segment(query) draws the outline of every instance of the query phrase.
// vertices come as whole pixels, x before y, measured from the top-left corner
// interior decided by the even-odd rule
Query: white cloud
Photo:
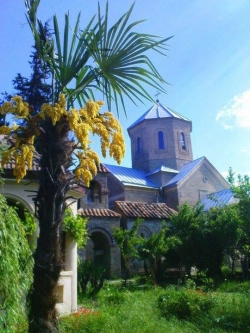
[[[243,93],[235,96],[234,95],[233,99],[218,112],[216,117],[216,121],[219,121],[224,128],[227,129],[232,129],[233,127],[250,128],[250,90],[248,90]]]
[[[240,149],[241,152],[245,154],[250,154],[250,148],[248,147],[244,147]]]

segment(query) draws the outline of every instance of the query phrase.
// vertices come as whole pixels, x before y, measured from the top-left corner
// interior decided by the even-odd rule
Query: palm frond
[[[75,101],[82,104],[93,94],[93,90],[97,89],[104,94],[111,111],[113,102],[118,111],[121,104],[125,112],[125,97],[135,103],[144,99],[153,100],[147,91],[148,86],[164,93],[166,82],[147,55],[149,49],[166,56],[167,47],[166,43],[171,37],[165,38],[143,33],[139,33],[133,30],[144,20],[129,23],[134,4],[130,7],[128,11],[118,19],[116,23],[109,28],[108,14],[109,10],[108,2],[106,3],[105,14],[101,15],[100,5],[98,5],[98,17],[92,17],[84,30],[80,30],[80,13],[78,16],[74,28],[70,30],[69,13],[65,15],[64,33],[62,38],[60,34],[57,17],[53,17],[54,43],[47,40],[43,41],[38,26],[40,21],[36,19],[36,13],[40,0],[26,0],[28,11],[27,15],[36,43],[39,47],[41,57],[47,62],[57,81],[58,93],[62,91],[67,94],[68,102],[71,107]]]

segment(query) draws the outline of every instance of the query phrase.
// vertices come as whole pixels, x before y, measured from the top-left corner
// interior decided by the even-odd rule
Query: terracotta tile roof
[[[115,206],[115,210],[128,217],[152,218],[161,219],[169,219],[172,214],[176,211],[172,209],[167,206],[167,204],[163,203],[148,203],[134,202],[116,201]]]
[[[38,154],[34,157],[32,167],[31,169],[28,169],[28,171],[38,171],[40,170],[39,161],[40,157]],[[13,170],[15,163],[14,158],[4,165],[4,170]],[[103,173],[109,172],[106,167],[102,164],[100,164],[98,168],[98,172]]]
[[[37,158],[35,158],[33,159],[32,168],[29,168],[26,170],[31,171],[39,171],[40,169],[39,163],[39,159]],[[15,163],[14,159],[11,160],[7,163],[4,165],[4,170],[10,170],[14,169]]]
[[[120,214],[117,213],[109,209],[93,208],[87,208],[89,209],[84,208],[80,208],[78,211],[78,214],[83,216],[86,217],[120,217]]]

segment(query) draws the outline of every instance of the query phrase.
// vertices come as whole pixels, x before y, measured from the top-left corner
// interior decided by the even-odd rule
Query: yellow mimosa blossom
[[[0,134],[3,135],[9,135],[11,133],[11,129],[7,126],[1,126],[0,129]]]
[[[108,150],[110,155],[120,164],[125,152],[125,144],[121,126],[118,120],[116,120],[111,112],[100,113],[100,107],[105,104],[101,101],[96,101],[89,100],[83,108],[77,109],[66,110],[66,97],[61,93],[58,103],[51,105],[47,103],[42,105],[40,113],[34,116],[29,113],[29,105],[18,96],[13,97],[12,101],[4,103],[0,108],[0,114],[5,115],[9,113],[19,118],[25,118],[26,122],[26,127],[12,125],[12,127],[4,126],[0,127],[0,134],[8,135],[12,140],[11,145],[8,150],[2,152],[2,167],[12,159],[15,161],[14,174],[18,182],[26,175],[27,169],[32,168],[33,156],[35,151],[34,144],[34,137],[44,134],[46,130],[43,126],[42,120],[50,118],[52,125],[56,127],[56,133],[60,134],[62,128],[66,129],[65,136],[70,130],[74,136],[76,141],[75,146],[81,149],[76,153],[79,162],[75,172],[76,181],[82,179],[87,186],[97,172],[97,167],[100,163],[97,153],[90,149],[90,135],[93,134],[100,137],[102,154],[105,158]]]
[[[28,103],[24,102],[22,98],[19,96],[15,96],[10,100],[13,102],[7,102],[3,104],[0,108],[0,114],[4,115],[7,114],[12,114],[18,117],[19,118],[26,118],[29,113],[29,107]]]

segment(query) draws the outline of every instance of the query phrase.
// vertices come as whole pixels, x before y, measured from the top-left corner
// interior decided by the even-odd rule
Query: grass
[[[78,333],[125,333],[129,332],[136,333],[199,333],[226,333],[224,332],[245,333],[250,332],[250,318],[249,314],[250,302],[247,286],[245,291],[241,292],[235,292],[227,291],[226,286],[223,287],[223,291],[205,293],[200,291],[192,290],[188,290],[182,287],[169,287],[165,288],[157,287],[151,287],[143,288],[139,286],[131,286],[125,289],[118,285],[106,284],[99,294],[91,298],[81,295],[80,300],[82,307],[82,313],[71,315],[61,319],[61,327],[62,333],[67,333],[71,332]],[[169,295],[170,304],[164,303],[165,309],[160,301]],[[184,310],[185,316],[179,316]],[[88,312],[84,309],[92,309],[93,311]],[[229,284],[229,289],[231,290],[233,284]]]
[[[185,287],[170,285],[166,287],[152,287],[146,285],[130,284],[125,290],[119,282],[115,283],[105,283],[104,287],[96,296],[79,295],[79,312],[66,316],[60,319],[60,333],[156,333],[224,333],[228,332],[235,333],[250,333],[250,318],[249,314],[250,304],[250,282],[239,283],[233,282],[227,282],[220,285],[216,291],[211,291],[205,292],[200,289],[196,289],[196,285],[189,281]],[[15,333],[27,333],[27,326],[20,324]]]

